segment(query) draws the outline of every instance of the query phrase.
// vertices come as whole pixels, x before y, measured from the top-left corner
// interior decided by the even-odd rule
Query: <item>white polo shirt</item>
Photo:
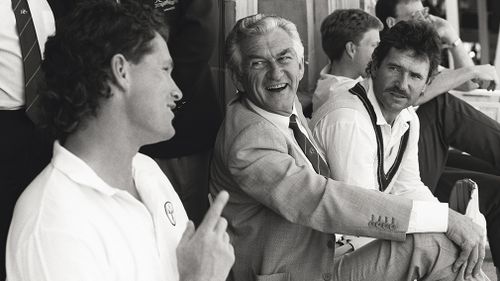
[[[165,281],[178,280],[177,262],[175,251],[187,223],[188,219],[181,202],[167,178],[153,160],[143,154],[137,154],[133,160],[133,173],[137,189],[143,202],[137,200],[127,192],[108,185],[83,161],[55,142],[53,160],[28,187],[17,202],[7,241],[7,279],[11,281],[30,280],[44,281],[94,280],[138,280],[151,281],[160,280]]]

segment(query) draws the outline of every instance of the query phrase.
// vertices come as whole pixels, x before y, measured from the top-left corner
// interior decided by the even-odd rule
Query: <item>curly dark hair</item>
[[[379,19],[359,9],[338,9],[326,17],[323,21],[320,29],[321,33],[322,47],[325,52],[331,61],[340,60],[344,51],[347,42],[352,42],[358,44],[364,34],[368,31],[372,29],[382,30],[383,26]]]
[[[168,34],[167,27],[160,14],[150,5],[143,5],[131,0],[118,3],[113,0],[97,0],[93,1],[83,1],[72,13],[61,19],[56,25],[56,34],[48,39],[41,68],[44,75],[40,88],[40,102],[44,127],[54,137],[62,142],[84,124],[87,119],[97,115],[101,101],[111,96],[109,84],[112,79],[110,64],[112,57],[117,54],[121,54],[133,63],[137,63],[147,54],[151,52],[151,42],[158,32],[166,41]]]
[[[427,79],[429,81],[436,71],[441,59],[441,50],[442,44],[439,36],[435,29],[429,23],[422,21],[409,20],[399,22],[386,32],[382,34],[380,43],[374,51],[372,55],[372,59],[367,68],[367,73],[371,74],[371,68],[373,64],[378,68],[389,52],[393,48],[404,51],[412,51],[415,58],[428,58],[430,65]]]

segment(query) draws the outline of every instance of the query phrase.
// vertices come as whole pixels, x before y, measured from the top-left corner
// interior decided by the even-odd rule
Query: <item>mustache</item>
[[[399,94],[399,95],[408,96],[408,92],[407,91],[396,86],[393,86],[389,88],[385,91],[390,92],[395,92]]]

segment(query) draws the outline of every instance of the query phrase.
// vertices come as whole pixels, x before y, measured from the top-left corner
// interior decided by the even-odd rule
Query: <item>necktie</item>
[[[15,15],[16,23],[23,61],[25,88],[25,100],[26,112],[31,119],[35,122],[37,121],[37,109],[34,105],[37,99],[37,86],[40,74],[41,55],[35,30],[27,0],[12,0],[12,8]]]
[[[298,144],[310,162],[317,173],[326,177],[329,177],[329,168],[327,164],[319,154],[311,142],[307,137],[299,128],[297,121],[297,116],[293,114],[290,117],[289,129],[292,129],[295,138]]]

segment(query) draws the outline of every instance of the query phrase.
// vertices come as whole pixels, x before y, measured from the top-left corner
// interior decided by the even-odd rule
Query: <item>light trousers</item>
[[[334,268],[335,276],[331,280],[344,281],[412,281],[416,280],[433,281],[464,280],[464,267],[456,272],[452,272],[452,266],[458,256],[459,251],[456,245],[443,234],[416,234],[408,235],[404,242],[399,242],[384,240],[376,240],[350,253],[337,257],[334,262]],[[469,280],[488,280],[483,274],[478,278],[467,279]]]

